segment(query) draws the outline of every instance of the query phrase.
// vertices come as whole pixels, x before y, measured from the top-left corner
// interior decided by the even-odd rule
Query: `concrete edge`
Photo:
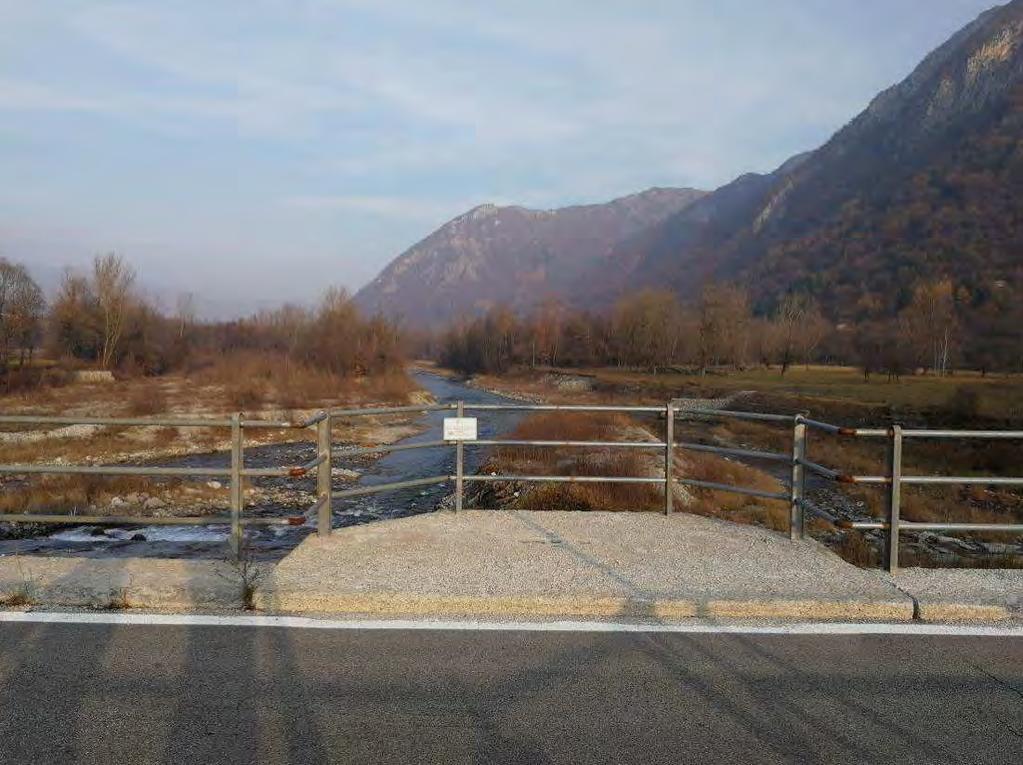
[[[920,600],[918,608],[919,620],[930,622],[998,622],[1012,619],[1013,615],[1009,608],[1003,605],[959,602],[939,603],[930,603]]]
[[[913,621],[913,604],[909,598],[889,601],[867,600],[727,600],[603,598],[529,598],[439,597],[401,593],[389,594],[351,595],[257,592],[254,604],[257,610],[272,613],[319,613],[336,615],[446,617],[458,616],[535,618],[547,617],[653,618],[671,620],[702,618],[746,619],[785,619],[895,621]]]

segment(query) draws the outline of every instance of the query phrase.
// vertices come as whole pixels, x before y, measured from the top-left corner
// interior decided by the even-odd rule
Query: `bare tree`
[[[23,276],[15,292],[11,313],[11,320],[14,342],[19,351],[19,368],[24,366],[27,358],[30,363],[39,340],[46,306],[41,288],[28,275],[23,269]]]
[[[809,301],[802,296],[790,294],[784,300],[775,318],[775,324],[777,328],[777,339],[780,356],[781,374],[784,375],[795,359],[799,338],[808,309]]]
[[[16,349],[20,352],[19,365],[24,367],[26,355],[30,358],[38,341],[45,303],[42,292],[25,267],[0,258],[0,371],[6,370],[10,360],[12,350]]]
[[[195,295],[191,292],[184,292],[177,295],[176,306],[178,329],[178,338],[183,341],[188,330],[195,324],[196,320]]]
[[[915,348],[918,362],[926,369],[933,369],[938,376],[947,374],[953,348],[957,338],[959,327],[957,318],[953,283],[949,278],[917,284],[911,302],[902,315],[908,337]]]
[[[117,348],[123,333],[126,319],[131,303],[131,294],[136,275],[134,270],[118,255],[111,253],[104,256],[97,256],[94,260],[93,269],[94,287],[102,318],[102,343],[100,355],[100,363],[103,369],[109,369],[116,359]]]
[[[621,299],[616,305],[612,321],[613,333],[620,363],[649,367],[655,372],[660,367],[670,366],[676,360],[680,339],[679,326],[681,313],[679,305],[673,293],[662,290],[645,290]]]
[[[808,367],[820,345],[830,330],[830,324],[824,317],[816,301],[808,299],[804,305],[803,314],[796,340],[798,350],[804,365]]]

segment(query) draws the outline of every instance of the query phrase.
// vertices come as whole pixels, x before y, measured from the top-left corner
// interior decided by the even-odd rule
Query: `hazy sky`
[[[656,185],[716,187],[747,171],[769,171],[793,154],[820,144],[958,28],[992,5],[991,0],[741,0],[447,2],[443,0],[167,0],[123,2],[76,0],[0,0],[0,255],[27,263],[45,280],[101,251],[116,250],[135,263],[148,287],[164,297],[188,288],[205,297],[208,310],[220,312],[313,297],[331,282],[357,288],[402,250],[456,214],[485,201],[542,207],[605,200]]]

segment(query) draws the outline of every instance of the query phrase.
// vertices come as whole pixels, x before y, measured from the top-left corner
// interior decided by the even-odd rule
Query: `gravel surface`
[[[469,511],[460,514],[438,513],[338,531],[330,539],[309,538],[277,567],[257,597],[258,604],[276,610],[510,613],[531,615],[566,614],[683,617],[693,616],[911,619],[913,601],[877,573],[852,567],[814,541],[794,543],[775,532],[682,514],[669,517],[648,513]]]

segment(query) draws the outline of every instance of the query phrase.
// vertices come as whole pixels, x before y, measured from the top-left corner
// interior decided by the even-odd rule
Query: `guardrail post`
[[[461,512],[463,505],[463,487],[464,465],[464,448],[462,440],[458,440],[455,447],[456,451],[456,469],[455,492],[455,512]],[[464,415],[464,402],[460,399],[457,403],[457,417],[461,419]]]
[[[332,519],[332,419],[330,414],[325,412],[325,417],[317,423],[317,456],[321,461],[317,468],[317,489],[319,504],[317,522],[317,529],[319,536],[323,537],[331,535]]]
[[[670,401],[666,406],[665,411],[665,505],[664,511],[667,516],[673,513],[673,465],[674,443],[674,431],[675,409]]]
[[[803,420],[803,415],[796,415],[794,419],[793,434],[791,484],[790,523],[790,540],[802,539],[805,535],[804,520],[805,469],[802,463],[806,458],[807,428]]]
[[[243,500],[242,474],[243,464],[243,446],[241,420],[242,413],[236,413],[232,415],[231,430],[231,464],[230,487],[230,516],[231,520],[230,539],[230,545],[231,553],[236,559],[240,557],[242,549],[242,533],[241,516]]]
[[[888,526],[886,533],[884,556],[884,566],[889,573],[896,573],[899,565],[899,542],[901,498],[902,458],[903,434],[902,427],[896,424],[890,428],[887,455],[887,467],[889,482],[886,505]]]

